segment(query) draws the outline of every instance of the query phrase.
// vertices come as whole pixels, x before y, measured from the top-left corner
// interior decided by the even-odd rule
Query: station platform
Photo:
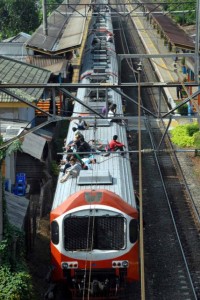
[[[188,97],[198,89],[195,87],[191,87],[188,89],[184,86],[184,82],[188,81],[188,74],[185,72],[183,73],[181,61],[176,55],[175,51],[174,53],[174,57],[155,58],[151,58],[152,65],[153,65],[160,82],[167,83],[167,82],[176,83],[182,83],[182,90],[184,95],[182,99]],[[134,25],[146,50],[147,54],[172,54],[173,52],[169,52],[168,47],[164,42],[159,33],[153,27],[148,20],[146,16],[142,16],[142,11],[140,11],[139,17],[135,16],[131,18]],[[177,87],[167,87],[163,89],[170,104],[173,109],[181,102],[181,97],[177,97]],[[191,100],[194,111],[199,112],[198,103],[198,99]],[[133,9],[131,5],[130,4],[128,8],[131,12]]]
[[[71,62],[74,70],[72,79],[72,83],[77,83],[79,82],[80,72],[81,63],[87,37],[90,23],[92,15],[92,12],[90,11],[88,11],[87,17],[85,23],[84,29],[83,32],[82,41],[80,47],[77,51],[77,55],[76,53],[75,56],[72,60]],[[83,2],[87,0],[81,0],[83,5],[85,3]]]

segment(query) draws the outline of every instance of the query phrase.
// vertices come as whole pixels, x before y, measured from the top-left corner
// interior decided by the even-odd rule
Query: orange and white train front
[[[125,282],[131,282],[139,279],[139,266],[137,233],[138,231],[138,214],[137,210],[126,203],[118,196],[112,192],[105,190],[91,191],[90,189],[78,192],[71,196],[57,208],[51,212],[51,247],[53,274],[54,281],[59,281],[66,280],[67,284],[72,288],[84,281],[92,283],[94,282],[116,284],[116,280],[119,285]]]

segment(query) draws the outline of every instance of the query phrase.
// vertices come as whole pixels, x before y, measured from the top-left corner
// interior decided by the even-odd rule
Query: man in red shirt
[[[122,143],[118,141],[117,142],[118,136],[116,135],[114,135],[113,138],[109,143],[110,152],[111,151],[118,151],[116,150],[124,151],[124,148],[123,150],[124,146],[126,149],[126,146]],[[124,153],[121,153],[121,155],[124,155]]]

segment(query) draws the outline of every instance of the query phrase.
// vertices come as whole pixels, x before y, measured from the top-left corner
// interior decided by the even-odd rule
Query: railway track
[[[142,133],[142,149],[153,149],[148,153],[143,154],[143,205],[145,223],[144,236],[145,270],[146,300],[155,299],[200,299],[200,256],[199,221],[198,216],[194,209],[186,183],[179,167],[179,164],[169,140],[166,135],[161,146],[161,150],[166,149],[169,151],[156,151],[160,142],[165,129],[162,122],[157,123],[152,118],[144,115],[146,129]],[[129,49],[129,53],[143,53],[144,49],[134,29],[130,19],[128,21],[122,20],[126,38],[126,43]],[[142,91],[142,95],[143,105],[156,113],[158,105],[158,90],[147,89]],[[150,63],[146,63],[143,67],[143,77],[144,81],[148,81],[148,79],[153,77],[157,80]],[[132,159],[133,173],[136,180],[136,189],[138,189],[138,158],[136,153],[132,153]],[[130,146],[132,150],[138,150],[138,135],[136,131],[132,131],[132,140]],[[122,72],[124,80],[127,82],[133,78],[135,74],[131,74],[131,68],[125,66],[126,72]],[[132,106],[128,113],[132,115],[137,115],[137,107]],[[167,112],[167,106],[163,100],[161,112]],[[137,97],[137,92],[130,89],[128,92]],[[128,51],[124,49],[119,47],[119,51]],[[119,22],[114,25],[119,28]],[[134,291],[131,291],[132,297],[134,296]]]

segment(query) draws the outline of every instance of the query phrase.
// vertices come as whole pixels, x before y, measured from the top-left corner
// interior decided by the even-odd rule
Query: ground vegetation
[[[39,26],[40,22],[39,17],[39,13],[37,4],[35,0],[28,0],[30,1],[24,0],[1,0],[0,3],[0,38],[3,39],[11,37],[21,32],[31,33]]]
[[[171,132],[171,139],[174,144],[181,147],[192,147],[199,148],[200,144],[200,138],[199,125],[198,123],[194,123],[192,124],[188,124],[180,125],[174,128]]]
[[[42,0],[37,1],[33,0],[0,0],[0,40],[6,39],[16,35],[20,32],[24,32],[30,34],[31,34],[39,27],[42,22],[43,17],[42,8]],[[47,15],[50,15],[52,11],[54,11],[64,0],[48,0],[46,5],[47,9]]]

